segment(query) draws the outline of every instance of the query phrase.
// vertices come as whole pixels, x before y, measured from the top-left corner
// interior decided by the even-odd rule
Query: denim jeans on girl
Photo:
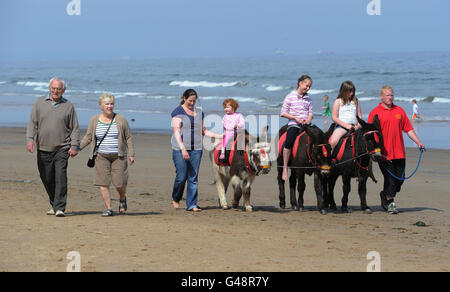
[[[182,156],[182,152],[179,150],[173,150],[172,156],[176,170],[176,175],[173,188],[172,197],[175,202],[178,202],[182,199],[185,186],[187,181],[186,199],[187,211],[197,207],[198,199],[198,176],[202,154],[202,150],[188,150],[189,155],[191,160],[185,161]]]

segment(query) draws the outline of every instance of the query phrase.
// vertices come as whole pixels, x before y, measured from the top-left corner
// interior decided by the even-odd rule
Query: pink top
[[[224,129],[225,136],[223,140],[223,147],[227,147],[226,146],[228,142],[233,136],[236,129],[241,129],[245,127],[245,121],[243,116],[239,113],[235,113],[231,114],[227,114],[223,117],[222,122]]]
[[[235,129],[240,129],[245,127],[245,121],[243,116],[239,113],[234,113],[232,114],[227,114],[223,117],[222,122],[225,131],[229,131],[234,132]]]

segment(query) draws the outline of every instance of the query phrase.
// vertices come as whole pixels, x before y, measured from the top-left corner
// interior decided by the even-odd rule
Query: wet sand
[[[381,255],[381,271],[450,271],[450,151],[430,149],[425,153],[418,173],[405,183],[396,201],[401,214],[389,215],[380,209],[379,197],[383,177],[377,166],[374,172],[379,184],[368,181],[368,203],[374,214],[364,214],[359,207],[356,180],[353,180],[349,204],[354,211],[349,214],[331,213],[322,216],[315,208],[316,203],[312,177],[308,177],[305,198],[306,212],[278,209],[278,190],[275,167],[267,176],[257,177],[253,186],[251,200],[255,212],[247,213],[241,209],[223,210],[218,207],[216,190],[208,156],[204,153],[199,180],[199,204],[204,210],[199,213],[188,212],[183,209],[174,210],[171,203],[171,193],[175,170],[171,159],[170,136],[153,134],[134,134],[137,155],[135,164],[131,167],[128,191],[128,211],[126,215],[103,218],[100,215],[104,208],[99,191],[92,183],[93,170],[85,167],[90,149],[85,150],[69,161],[69,184],[67,217],[61,218],[46,215],[46,211],[50,208],[47,195],[39,177],[36,162],[36,155],[27,153],[25,145],[25,128],[0,128],[0,271],[65,271],[70,261],[66,257],[69,252],[78,251],[81,257],[81,271],[222,271],[226,272],[287,271],[365,271],[368,264],[367,254],[375,250]],[[417,164],[418,151],[409,147],[406,173],[410,174]],[[338,206],[341,198],[340,179],[335,190]],[[118,194],[113,192],[114,212],[118,207]],[[428,227],[414,226],[417,221],[424,221]],[[229,203],[232,195],[229,189],[227,196]]]

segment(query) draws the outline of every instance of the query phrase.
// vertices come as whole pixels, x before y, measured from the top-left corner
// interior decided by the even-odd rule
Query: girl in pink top
[[[245,128],[245,122],[244,118],[241,113],[236,113],[236,111],[239,106],[238,102],[236,100],[229,98],[231,99],[227,99],[223,102],[223,106],[225,114],[222,120],[222,122],[224,129],[224,137],[222,143],[221,151],[219,159],[225,159],[225,151],[227,144],[234,135],[237,130]]]

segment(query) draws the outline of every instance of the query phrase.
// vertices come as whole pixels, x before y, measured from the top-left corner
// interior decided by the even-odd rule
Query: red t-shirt
[[[373,118],[377,114],[380,122],[381,130],[383,137],[384,150],[382,148],[382,154],[390,160],[397,159],[406,159],[405,150],[402,130],[406,133],[414,129],[410,121],[405,112],[401,107],[394,105],[390,109],[385,107],[380,102],[379,106],[372,110],[369,116],[368,121],[369,123],[373,123]]]

